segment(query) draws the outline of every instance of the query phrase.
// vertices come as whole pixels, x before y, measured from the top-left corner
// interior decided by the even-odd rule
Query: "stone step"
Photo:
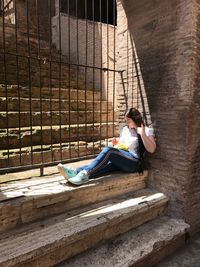
[[[89,83],[89,78],[87,78],[87,85],[85,79],[85,74],[79,67],[79,71],[75,68],[70,67],[71,70],[69,74],[69,68],[66,64],[61,62],[59,63],[52,63],[50,68],[50,62],[44,64],[45,60],[41,59],[41,62],[36,58],[28,60],[28,58],[18,57],[18,61],[15,55],[5,55],[5,60],[6,64],[4,64],[4,59],[3,55],[4,54],[0,53],[0,61],[3,62],[0,66],[0,83],[5,83],[5,77],[8,84],[18,84],[25,86],[29,84],[32,86],[39,86],[43,87],[47,86],[58,87],[67,87],[65,86],[82,88],[86,87],[91,89],[94,86],[91,81]],[[5,69],[4,65],[6,66],[6,78],[5,75]]]
[[[98,247],[85,252],[56,266],[57,267],[75,267],[79,266],[90,267],[100,267],[105,266],[109,267],[113,266],[118,267],[124,266],[125,267],[145,267],[143,266],[151,267],[170,254],[185,244],[186,240],[186,234],[189,229],[189,225],[185,223],[182,219],[178,219],[170,218],[166,216],[162,216],[149,222],[118,237],[108,241],[104,244]]]
[[[7,22],[5,19],[4,24],[3,26],[3,22],[1,16],[0,19],[0,38],[5,40],[5,45],[6,51],[16,52],[16,38],[17,40],[18,52],[20,54],[28,56],[28,47],[30,47],[30,51],[35,53],[36,54],[37,54],[40,44],[40,52],[41,56],[45,56],[49,57],[50,53],[50,48],[51,50],[51,54],[54,58],[59,59],[60,55],[59,51],[56,49],[55,45],[49,43],[49,41],[44,40],[40,34],[40,40],[38,40],[38,33],[30,31],[32,29],[29,29],[29,37],[28,35],[26,26],[23,30],[23,28],[17,28],[17,35],[16,37],[16,32],[15,25]],[[3,46],[3,42],[4,41],[0,42],[0,48],[4,47]],[[62,60],[63,59],[67,59],[67,56],[65,56],[61,55]]]
[[[17,85],[13,85],[5,87],[6,86],[1,84],[0,87],[0,97],[9,97],[22,98],[37,98],[37,102],[40,98],[44,99],[71,100],[75,100],[96,101],[102,100],[100,91],[86,90],[67,88],[52,88],[48,87],[48,88],[44,87],[40,89],[39,87],[31,87],[33,88],[19,86],[19,90]]]
[[[25,56],[29,56],[29,51],[31,55],[38,55],[39,45],[38,35],[33,33],[29,33],[29,39],[25,28],[25,32],[22,32],[17,29],[17,44],[18,54]],[[4,31],[3,30],[2,24],[0,20],[0,37],[2,40],[2,42],[0,42],[0,49],[4,48],[3,47],[3,39],[5,42],[5,48],[6,52],[12,52],[16,53],[16,38],[15,25],[9,24],[5,24]],[[60,58],[65,61],[68,62],[68,57],[60,54],[55,45],[51,44],[47,41],[40,39],[40,56],[43,57],[50,57],[50,55],[52,59],[60,60]]]
[[[45,145],[57,143],[63,143],[71,141],[88,141],[86,142],[96,141],[102,139],[110,138],[117,135],[117,125],[112,123],[95,123],[93,124],[89,124],[69,125],[71,126],[65,125],[41,126],[25,127],[19,128],[4,129],[0,129],[0,150],[5,150],[14,148],[25,147],[32,145],[32,146],[44,144]]]
[[[80,83],[85,80],[85,73],[83,69],[70,65],[58,61],[54,62],[52,58],[51,62],[51,66],[49,60],[50,59],[42,58],[41,60],[35,59],[31,59],[29,64],[28,58],[15,58],[17,57],[5,54],[6,64],[6,76],[8,82],[11,76],[16,76],[12,78],[17,79],[17,74],[21,79],[21,76],[27,76],[26,79],[28,82],[29,76],[33,84],[35,79],[42,82],[44,77],[49,79],[47,80],[60,79],[76,83]],[[1,77],[4,77],[5,73],[4,64],[0,64]],[[4,58],[2,54],[0,56],[1,61],[4,62]],[[35,57],[39,57],[36,54]],[[30,67],[30,73],[29,70],[29,65]]]
[[[87,124],[103,122],[104,123],[118,120],[117,119],[116,115],[113,119],[113,112],[111,111],[108,113],[105,111],[78,111],[55,111],[53,112],[31,112],[33,113],[27,112],[0,112],[0,129],[6,128],[27,127],[31,125],[34,126],[43,125],[41,126],[56,125],[77,124],[82,124],[87,123]],[[96,106],[95,109],[96,110]]]
[[[0,150],[0,168],[2,172],[2,168],[6,168],[36,164],[53,162],[57,161],[61,161],[63,159],[71,159],[94,155],[99,153],[103,147],[111,143],[111,139],[107,139],[103,140],[99,140],[95,142],[85,142],[85,141],[54,144],[50,145],[44,145],[32,146],[14,149],[4,150]]]
[[[40,99],[38,98],[32,98],[30,102],[30,99],[26,98],[8,97],[6,102],[6,97],[0,97],[0,112],[3,111],[18,111],[22,112],[29,111],[36,112],[47,111],[51,112],[52,111],[60,111],[58,110],[65,111],[78,111],[76,110],[83,111],[93,111],[93,110],[105,112],[111,112],[112,108],[112,104],[111,102],[103,101],[102,102],[97,100],[92,101],[92,96],[87,96],[87,100],[80,99],[79,98],[77,102],[77,95],[76,97],[75,94],[71,96],[72,100],[63,100],[64,96],[61,100],[48,97]],[[83,97],[81,93],[80,94],[81,99]],[[95,96],[95,99],[99,97]]]
[[[149,190],[143,190],[99,203],[91,205],[83,209],[65,213],[59,216],[54,217],[41,222],[28,225],[1,235],[0,250],[0,264],[2,267],[7,266],[51,266],[99,244],[100,242],[108,240],[113,237],[126,232],[142,224],[155,218],[165,210],[168,199],[164,194]],[[85,198],[85,194],[81,195]]]
[[[147,171],[142,174],[134,173],[111,173],[108,175],[93,179],[87,184],[77,187],[70,184],[59,174],[55,174],[57,171],[57,167],[53,167],[54,174],[52,174],[40,177],[38,171],[37,175],[33,176],[33,171],[27,171],[27,178],[26,173],[20,172],[13,174],[8,174],[2,175],[2,183],[0,185],[1,190],[0,201],[0,232],[3,232],[23,224],[46,218],[46,217],[76,209],[97,202],[113,198],[117,196],[136,191],[140,189],[144,189],[146,185]],[[13,175],[18,179],[23,178],[22,180],[16,181],[9,181]],[[80,166],[81,162],[77,163],[71,163],[70,166]],[[91,161],[82,161],[83,166]],[[48,173],[48,168],[44,171]]]

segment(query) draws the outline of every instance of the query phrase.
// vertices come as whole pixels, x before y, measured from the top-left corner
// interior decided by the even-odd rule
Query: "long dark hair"
[[[132,119],[137,126],[137,127],[141,127],[141,124],[145,124],[144,123],[141,113],[135,108],[131,108],[126,112],[125,116]]]

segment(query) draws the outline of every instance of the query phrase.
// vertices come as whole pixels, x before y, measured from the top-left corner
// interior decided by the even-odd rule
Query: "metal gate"
[[[43,174],[43,167],[63,162],[73,161],[91,157],[97,154],[103,146],[108,144],[110,138],[116,135],[116,116],[115,107],[116,75],[120,76],[122,72],[116,70],[116,4],[115,0],[28,0],[10,1],[2,0],[1,4],[0,19],[0,103],[0,173],[40,167]]]

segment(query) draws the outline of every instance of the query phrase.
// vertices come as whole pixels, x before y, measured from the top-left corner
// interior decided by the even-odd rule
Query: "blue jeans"
[[[82,170],[86,170],[89,176],[89,178],[93,178],[98,176],[103,175],[108,172],[117,171],[130,172],[130,173],[134,172],[138,172],[140,169],[140,160],[134,157],[130,152],[115,148],[111,147],[105,147],[93,161],[88,165],[77,168],[77,172],[79,172]]]

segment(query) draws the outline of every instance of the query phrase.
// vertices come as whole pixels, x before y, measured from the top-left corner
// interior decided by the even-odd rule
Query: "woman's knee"
[[[105,146],[101,152],[103,153],[107,153],[113,150],[115,148],[109,147],[107,146],[106,148]]]

